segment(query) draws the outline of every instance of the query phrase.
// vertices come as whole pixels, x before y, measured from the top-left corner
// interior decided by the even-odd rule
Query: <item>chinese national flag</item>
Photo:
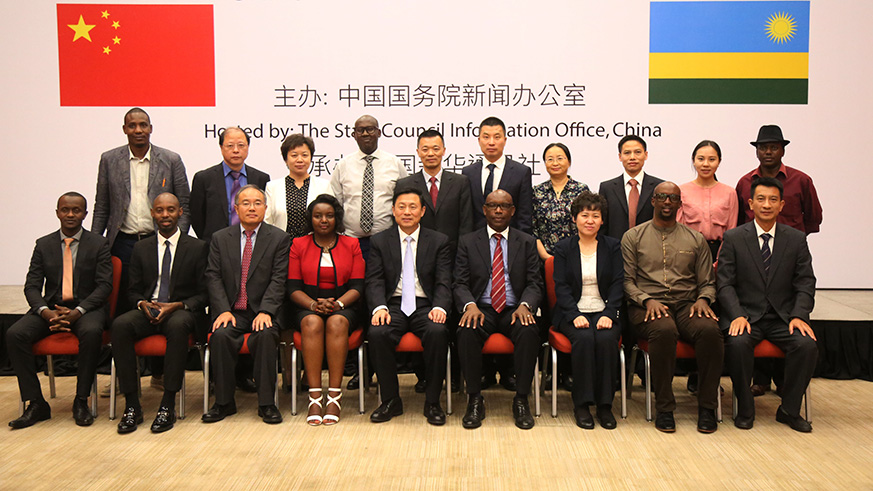
[[[57,4],[60,106],[215,106],[213,9],[212,5],[121,5]]]

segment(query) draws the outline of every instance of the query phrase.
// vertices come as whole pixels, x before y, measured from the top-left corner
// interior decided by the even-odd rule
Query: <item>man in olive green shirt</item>
[[[648,341],[651,364],[651,381],[656,400],[656,429],[666,432],[676,431],[673,413],[676,404],[672,388],[672,380],[675,369],[677,338],[694,346],[699,370],[699,397],[698,432],[711,433],[717,430],[716,410],[719,394],[719,382],[723,367],[724,345],[715,314],[710,307],[716,297],[715,279],[710,251],[707,242],[700,233],[676,222],[676,214],[681,204],[681,189],[673,182],[663,182],[655,188],[652,198],[655,213],[653,219],[631,229],[623,236],[622,245],[625,273],[624,287],[628,308],[629,321],[639,338]]]

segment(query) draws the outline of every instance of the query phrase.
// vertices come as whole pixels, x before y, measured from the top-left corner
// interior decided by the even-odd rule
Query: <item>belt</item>
[[[117,236],[119,236],[137,241],[153,236],[155,232],[140,233],[134,234],[130,234],[119,231]]]

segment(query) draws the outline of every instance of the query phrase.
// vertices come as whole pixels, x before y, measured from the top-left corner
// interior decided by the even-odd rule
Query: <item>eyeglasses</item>
[[[659,202],[665,202],[668,198],[674,203],[680,201],[680,195],[678,194],[656,193],[652,196],[654,196],[655,200]]]
[[[485,203],[484,206],[489,209],[492,210],[500,208],[502,210],[509,210],[514,208],[514,204],[494,203]]]
[[[378,128],[374,126],[371,126],[367,127],[356,127],[354,130],[355,133],[361,135],[370,135],[375,133],[378,129]]]
[[[546,159],[545,162],[547,163],[551,163],[556,162],[560,164],[562,164],[566,161],[567,161],[566,157],[560,156],[558,157],[551,157]]]

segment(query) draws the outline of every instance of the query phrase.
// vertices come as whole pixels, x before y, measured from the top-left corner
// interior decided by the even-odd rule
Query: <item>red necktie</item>
[[[492,236],[496,239],[496,244],[492,264],[492,277],[491,304],[495,311],[499,313],[505,308],[506,302],[505,279],[503,253],[502,249],[501,240],[502,236],[496,233]]]
[[[433,206],[436,207],[438,194],[438,189],[436,183],[436,177],[430,177],[430,195],[432,202]]]
[[[252,236],[255,231],[245,231],[246,241],[243,252],[241,264],[241,281],[239,295],[234,305],[234,309],[239,310],[245,310],[247,307],[247,294],[246,285],[252,254]]]
[[[631,179],[627,182],[632,186],[628,197],[628,209],[629,227],[633,228],[636,224],[636,218],[638,205],[640,196],[637,187],[638,183],[635,179]]]

